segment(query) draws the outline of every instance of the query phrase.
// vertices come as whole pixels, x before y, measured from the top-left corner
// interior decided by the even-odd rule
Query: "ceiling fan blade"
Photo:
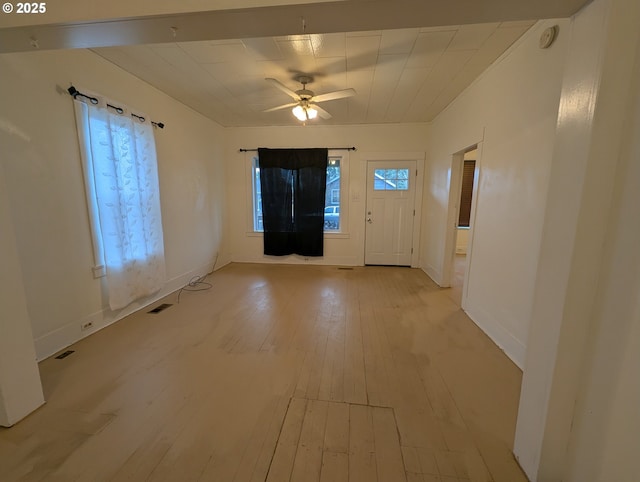
[[[320,117],[326,120],[332,118],[332,115],[328,112],[319,106],[315,104],[313,104],[313,108],[317,110]]]
[[[313,102],[321,102],[338,99],[342,98],[349,97],[356,95],[356,91],[350,87],[349,89],[341,90],[323,94],[318,95],[313,97]]]
[[[273,78],[265,78],[266,81],[270,82],[273,86],[277,88],[291,97],[296,100],[300,100],[300,98],[298,94],[287,87],[283,84],[277,80]]]
[[[295,103],[290,103],[278,106],[268,109],[261,111],[266,113],[268,112],[271,112],[295,106],[298,105],[298,102],[293,102]]]

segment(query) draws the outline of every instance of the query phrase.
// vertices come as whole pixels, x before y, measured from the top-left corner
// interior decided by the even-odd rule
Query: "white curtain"
[[[106,268],[106,279],[111,310],[123,308],[135,300],[157,292],[165,283],[165,266],[156,154],[153,128],[148,121],[143,122],[127,113],[119,114],[105,107],[103,102],[94,106],[75,99],[75,106],[92,230],[96,266],[103,264]]]

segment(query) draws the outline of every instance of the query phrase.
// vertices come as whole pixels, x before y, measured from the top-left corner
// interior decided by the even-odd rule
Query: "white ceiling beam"
[[[567,17],[578,11],[588,0],[374,0],[364,1],[350,0],[212,11],[66,23],[32,25],[0,28],[0,53],[23,51],[38,49],[89,48],[142,44],[282,36],[291,35],[421,27]],[[9,14],[4,14],[4,25]]]

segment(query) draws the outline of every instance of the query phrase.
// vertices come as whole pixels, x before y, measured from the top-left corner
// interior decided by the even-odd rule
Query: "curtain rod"
[[[74,99],[77,97],[83,97],[87,99],[91,104],[96,105],[100,102],[96,97],[92,97],[79,92],[73,85],[67,89],[69,93]],[[124,114],[124,109],[120,107],[112,105],[107,102],[106,106],[115,110],[119,114]],[[150,121],[153,126],[163,129],[165,124],[161,122]],[[137,118],[140,122],[144,122],[145,118],[131,112],[131,116]]]
[[[355,147],[335,147],[331,148],[331,147],[327,149],[330,150],[342,150],[355,151],[358,149]],[[257,152],[258,150],[257,148],[253,148],[249,149],[240,148],[238,152]]]

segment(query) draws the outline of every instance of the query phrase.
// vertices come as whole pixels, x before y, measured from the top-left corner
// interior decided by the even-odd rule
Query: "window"
[[[375,169],[374,174],[374,190],[409,190],[409,169]]]
[[[253,184],[254,226],[254,230],[260,232],[264,230],[262,215],[262,202],[261,193],[260,174],[260,170],[258,166],[258,159],[254,157],[253,161],[252,178]]]
[[[95,270],[104,270],[108,292],[109,304],[112,310],[123,308],[135,300],[156,293],[165,283],[164,251],[156,155],[153,128],[148,121],[143,121],[126,113],[116,113],[101,102],[92,106],[75,99],[76,118],[85,179],[86,194],[93,241]]]
[[[330,156],[328,161],[327,170],[325,209],[325,219],[324,226],[325,232],[336,232],[340,231],[340,192],[342,187],[341,172],[341,157],[337,156]],[[261,233],[264,229],[262,215],[262,202],[260,188],[260,170],[258,166],[258,159],[254,156],[252,166],[253,219],[253,230]]]

